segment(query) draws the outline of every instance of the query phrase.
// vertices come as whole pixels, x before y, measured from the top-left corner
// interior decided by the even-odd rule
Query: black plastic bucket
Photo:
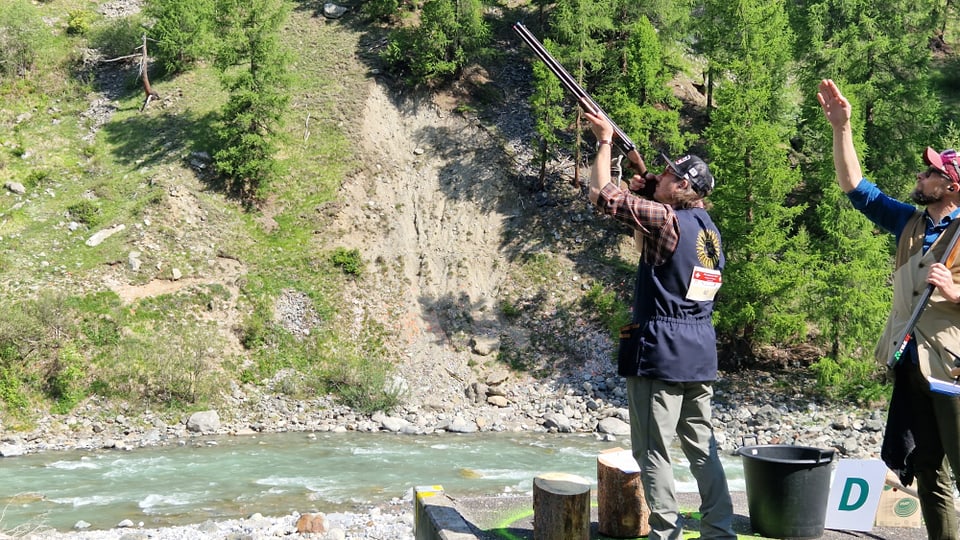
[[[740,446],[735,453],[742,457],[750,521],[753,532],[769,538],[792,539],[807,539],[820,537],[823,533],[835,451],[801,446],[779,445]]]

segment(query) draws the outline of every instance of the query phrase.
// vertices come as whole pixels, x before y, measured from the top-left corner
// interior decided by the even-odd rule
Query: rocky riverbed
[[[190,444],[191,439],[213,435],[239,435],[263,432],[305,432],[352,431],[421,434],[427,433],[504,431],[561,432],[592,432],[600,440],[629,442],[629,419],[622,378],[592,375],[589,369],[532,385],[529,379],[493,373],[482,380],[458,380],[460,384],[434,384],[434,390],[388,413],[359,414],[325,396],[301,401],[256,386],[235,387],[218,409],[180,415],[126,409],[121,405],[90,401],[68,415],[44,415],[33,430],[22,432],[4,430],[0,436],[0,453],[8,460],[27,453],[80,449],[114,449],[128,452],[147,445]],[[885,410],[825,402],[810,393],[811,376],[804,372],[779,373],[755,371],[722,376],[716,385],[714,426],[723,453],[745,444],[792,444],[836,449],[840,457],[878,458],[885,420]],[[276,517],[254,515],[249,518],[151,530],[134,523],[121,523],[113,530],[57,532],[44,529],[4,531],[0,519],[0,538],[69,539],[105,540],[237,538],[252,539],[284,537],[297,532],[300,514]],[[326,530],[313,535],[318,538],[395,539],[414,538],[411,495],[403,500],[389,500],[370,508],[324,516]],[[395,384],[411,384],[409,377]]]

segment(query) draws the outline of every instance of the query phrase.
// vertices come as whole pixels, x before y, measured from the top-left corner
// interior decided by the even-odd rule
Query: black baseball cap
[[[700,197],[705,197],[711,193],[715,185],[715,180],[706,163],[700,158],[694,155],[685,155],[675,161],[671,160],[665,153],[660,154],[667,166],[671,168],[677,176],[690,182],[693,189]]]

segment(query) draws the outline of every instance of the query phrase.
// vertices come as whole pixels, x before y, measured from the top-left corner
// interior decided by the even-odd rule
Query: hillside
[[[332,332],[358,342],[377,331],[406,400],[457,406],[471,382],[505,378],[523,386],[533,378],[563,379],[566,366],[578,372],[609,375],[612,344],[608,332],[582,300],[590,290],[625,296],[633,259],[623,231],[595,215],[582,190],[570,185],[570,163],[558,164],[547,185],[541,189],[529,164],[532,133],[526,103],[527,62],[508,34],[500,37],[505,57],[496,70],[474,65],[460,83],[437,92],[411,93],[383,75],[376,53],[383,44],[381,29],[364,25],[351,11],[339,21],[323,18],[321,4],[303,3],[292,13],[284,35],[295,54],[285,147],[280,156],[288,170],[269,196],[253,210],[222,193],[213,181],[204,134],[223,94],[209,68],[151,82],[161,98],[142,111],[135,62],[104,62],[105,55],[89,49],[77,80],[63,82],[59,96],[43,96],[48,108],[25,111],[12,99],[0,107],[1,143],[8,151],[0,164],[0,182],[7,185],[0,234],[4,239],[2,279],[10,301],[55,295],[54,302],[105,312],[95,317],[96,325],[117,326],[118,339],[138,337],[148,350],[117,349],[116,358],[86,358],[87,366],[168,362],[175,355],[197,379],[220,372],[210,384],[222,389],[241,383],[243,370],[263,360],[243,343],[253,322],[265,312],[294,338]],[[359,250],[364,269],[358,278],[340,274],[327,261],[337,247]],[[137,15],[139,1],[99,2],[96,12],[108,21]],[[50,27],[62,33],[69,1],[44,3]],[[290,370],[280,370],[265,386],[288,385]],[[90,223],[77,219],[79,203],[98,217]],[[138,381],[132,367],[119,371],[133,385],[150,383]],[[204,347],[203,359],[181,359]]]

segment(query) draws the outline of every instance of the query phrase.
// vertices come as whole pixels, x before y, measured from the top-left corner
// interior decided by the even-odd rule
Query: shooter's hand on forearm
[[[590,112],[592,108],[581,100],[581,106],[584,112],[584,116],[590,123],[590,127],[596,138],[598,143],[602,141],[612,141],[614,134],[614,129],[608,120],[603,116]]]

